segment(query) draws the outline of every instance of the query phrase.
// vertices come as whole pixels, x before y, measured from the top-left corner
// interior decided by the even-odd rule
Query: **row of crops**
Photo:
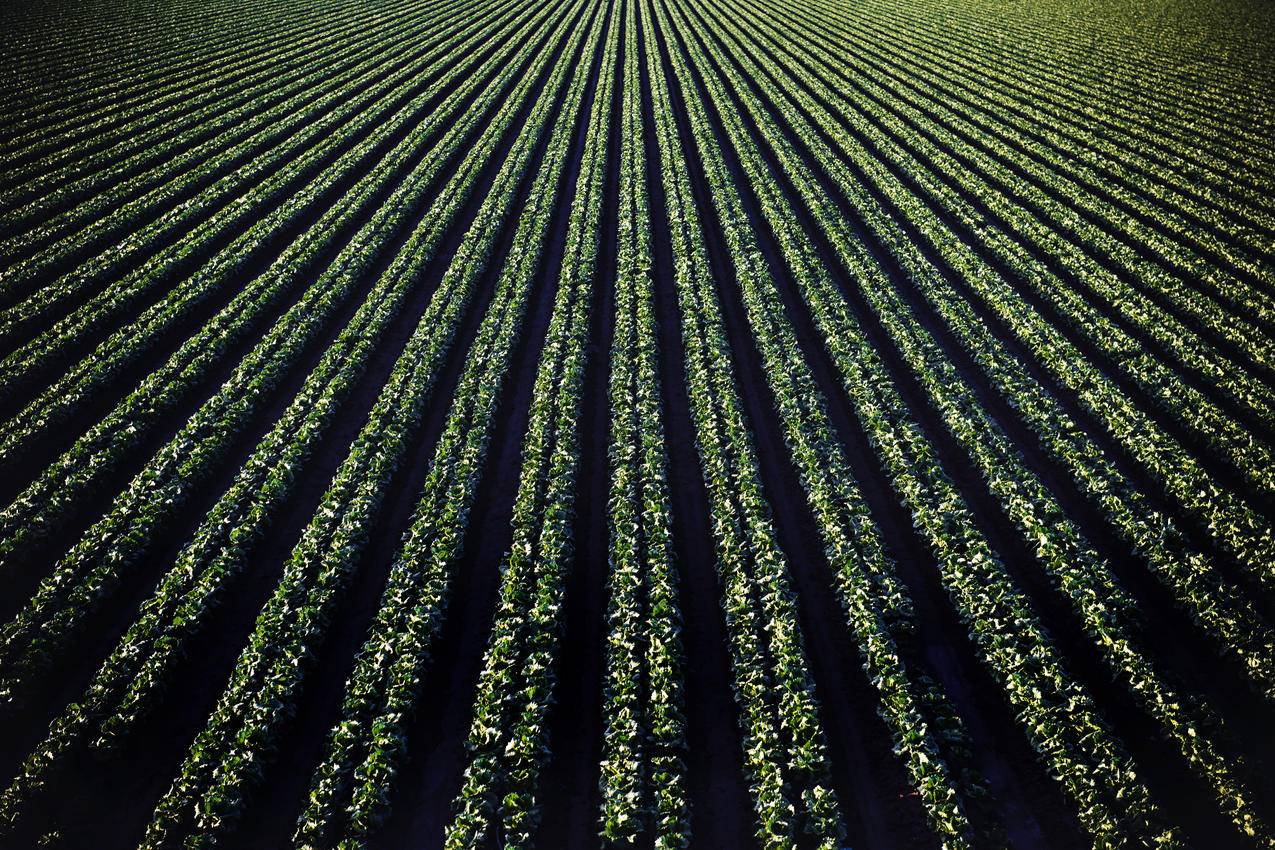
[[[279,0],[160,4],[62,0],[0,11],[0,348],[0,814],[0,847],[878,848],[1275,847],[1275,153],[1275,15],[1255,1],[999,0]]]

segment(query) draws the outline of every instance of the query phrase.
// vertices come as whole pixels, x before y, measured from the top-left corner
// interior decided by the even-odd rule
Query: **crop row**
[[[150,106],[114,133],[77,135],[69,132],[59,138],[57,148],[27,165],[9,170],[5,176],[6,187],[0,197],[5,212],[0,219],[6,238],[32,223],[39,224],[42,211],[63,209],[100,191],[102,187],[161,163],[236,124],[228,115],[242,115],[241,106],[256,105],[262,108],[246,113],[254,116],[295,88],[296,81],[309,75],[305,56],[313,50],[332,50],[335,56],[356,52],[363,39],[343,37],[339,30],[315,26],[294,36],[293,44],[265,58],[269,64],[243,75],[226,74],[208,94],[214,95],[204,102],[196,97],[200,90],[187,91],[190,108],[179,116],[167,116]],[[274,99],[261,98],[269,92]],[[340,25],[340,17],[331,24]]]
[[[683,90],[697,147],[703,162],[747,314],[752,338],[756,341],[784,432],[786,445],[801,473],[800,478],[836,577],[840,601],[848,617],[867,672],[878,692],[882,713],[936,830],[954,847],[969,846],[972,830],[964,812],[961,796],[920,709],[916,671],[909,669],[894,635],[909,628],[911,605],[838,442],[813,378],[775,294],[774,285],[752,233],[747,226],[747,213],[715,141],[705,105],[697,94],[685,57],[673,50],[673,63]],[[792,248],[787,231],[777,232],[784,244]]]
[[[1122,133],[1132,128],[1163,149],[1181,151],[1187,158],[1210,164],[1217,174],[1243,174],[1270,192],[1270,156],[1261,153],[1260,133],[1254,132],[1258,124],[1242,120],[1236,112],[1245,110],[1244,99],[1233,96],[1235,83],[1245,78],[1232,67],[1226,73],[1226,84],[1213,91],[1207,86],[1197,86],[1185,96],[1180,81],[1162,73],[1173,59],[1115,55],[1105,51],[1078,53],[1076,44],[1063,34],[1070,26],[1056,32],[1038,22],[998,20],[1010,38],[998,42],[996,51],[978,50],[979,55],[991,53],[997,60],[1032,69],[1032,78],[1045,78],[1087,100],[1086,115],[1100,116],[1105,109],[1109,114],[1098,119]],[[955,12],[947,35],[967,42],[986,36],[989,26],[966,10]],[[933,22],[924,15],[907,14],[903,17],[932,30]],[[1133,38],[1126,40],[1136,54],[1143,39]],[[899,9],[898,4],[891,4],[887,9]]]
[[[389,197],[316,281],[276,324],[209,401],[148,464],[110,510],[59,564],[24,611],[6,626],[4,652],[6,667],[43,664],[44,656],[63,642],[69,629],[113,590],[120,572],[143,556],[151,536],[175,515],[197,481],[206,480],[224,458],[236,435],[243,432],[274,390],[302,358],[305,348],[359,291],[359,275],[373,269],[386,244],[411,221],[417,221],[417,232],[406,243],[420,252],[414,256],[399,255],[398,266],[391,265],[381,287],[374,287],[364,303],[372,312],[383,289],[395,284],[400,302],[440,242],[444,228],[456,216],[476,184],[485,153],[498,143],[500,131],[516,112],[517,100],[503,100],[508,84],[524,94],[535,79],[519,75],[535,41],[524,42],[512,57],[493,56],[489,61],[503,72],[486,90],[474,110],[448,127],[438,145],[396,184]],[[139,424],[127,406],[101,425],[105,446],[80,455],[85,483],[98,479],[124,442],[108,426],[137,430]],[[498,118],[470,150],[433,203],[434,216],[418,217],[433,186],[495,103],[504,103]],[[442,108],[429,119],[441,128],[451,116]],[[161,375],[158,389],[165,394],[178,390]],[[33,533],[29,524],[18,526],[17,539]],[[392,160],[383,161],[386,177],[395,174]],[[360,343],[361,332],[347,334],[346,343]],[[275,283],[291,280],[285,265]],[[333,367],[340,365],[339,349],[330,359]],[[320,387],[325,380],[321,372],[311,375]],[[41,521],[52,520],[47,504]],[[194,345],[196,355],[204,353],[204,346]]]
[[[300,193],[287,198],[273,213],[259,220],[238,221],[236,216],[214,216],[199,226],[151,268],[123,280],[100,298],[108,306],[116,299],[126,303],[134,292],[163,284],[168,266],[195,252],[220,229],[250,223],[249,228],[194,273],[166,299],[148,309],[135,324],[123,328],[98,345],[93,357],[76,365],[9,423],[0,463],[12,463],[15,451],[40,433],[39,423],[54,425],[71,416],[123,367],[150,353],[166,331],[207,301],[234,295],[229,304],[195,336],[214,330],[225,348],[236,338],[225,324],[247,329],[274,304],[287,304],[286,294],[301,283],[298,275],[330,247],[338,246],[360,211],[384,198],[395,184],[387,177],[411,168],[443,121],[423,121],[431,105],[458,81],[463,82],[432,111],[439,118],[482,105],[471,100],[482,89],[483,75],[500,66],[489,57],[468,80],[463,74],[473,66],[457,66],[379,125],[359,128],[366,136],[318,175]],[[526,7],[515,7],[505,16],[457,33],[452,46],[465,46],[475,39],[490,38],[493,51],[513,30],[508,28],[533,12]],[[264,274],[235,289],[235,277],[250,271],[263,243],[297,233]],[[192,353],[207,352],[207,343],[196,346],[193,337],[170,364],[186,363]],[[293,277],[289,287],[269,288],[286,269]],[[104,305],[88,305],[91,310],[108,316],[111,310]],[[59,328],[68,339],[76,325]],[[317,215],[319,220],[306,229],[307,218]],[[511,86],[512,74],[500,79]],[[5,383],[6,391],[13,392],[13,383]]]
[[[429,314],[419,324],[380,397],[288,561],[278,587],[258,618],[257,625],[207,726],[199,733],[175,782],[158,804],[143,847],[163,847],[179,840],[187,846],[214,841],[238,814],[246,794],[261,778],[255,763],[262,748],[269,748],[295,707],[311,660],[322,644],[343,592],[358,569],[393,471],[401,466],[419,424],[436,372],[429,348],[454,329],[456,319],[442,325]],[[561,98],[567,70],[585,30],[577,27],[573,45],[567,45],[523,131],[524,149],[533,145],[555,103]],[[494,298],[487,319],[509,333],[518,328],[519,290],[510,285]],[[454,278],[473,282],[484,266],[468,253],[453,260]],[[513,190],[501,187],[488,196],[496,217],[508,213]],[[489,251],[493,220],[479,217],[473,228],[484,257]],[[512,162],[514,175],[526,164],[525,154]],[[576,17],[570,10],[556,34]],[[516,266],[525,276],[534,261]],[[491,352],[480,349],[476,340],[479,361]],[[552,54],[541,53],[542,63]]]
[[[573,565],[571,534],[579,450],[580,395],[587,354],[589,316],[598,275],[597,257],[618,45],[623,19],[612,3],[600,68],[592,74],[596,81],[566,237],[566,243],[552,314],[533,389],[528,428],[522,442],[522,465],[512,513],[512,542],[501,566],[501,587],[472,707],[472,721],[466,745],[468,761],[443,845],[450,850],[485,846],[489,836],[498,835],[503,848],[533,847],[538,818],[537,784],[548,749],[546,717],[555,700],[557,658],[561,639],[566,578]]]
[[[777,195],[762,205],[776,229],[787,227],[790,236],[779,243],[795,270],[794,280],[811,306],[848,395],[897,493],[910,508],[918,530],[929,539],[951,598],[971,630],[993,675],[1001,682],[1034,744],[1079,807],[1082,821],[1102,841],[1127,833],[1156,835],[1155,816],[1145,791],[1130,781],[1127,756],[1099,718],[1089,696],[1068,675],[1027,602],[984,538],[914,423],[909,422],[897,396],[888,395],[889,378],[862,336],[847,333],[851,328],[837,319],[835,295],[818,265],[798,258],[812,252],[795,234]],[[791,327],[784,320],[771,283],[760,273],[738,274],[753,333],[763,354],[778,407],[790,410],[786,435],[795,457],[802,457],[801,442],[829,429]],[[759,184],[767,180],[755,155],[743,143],[738,118],[685,23],[681,32],[726,128],[735,130],[736,141]],[[935,804],[950,803],[955,792],[944,789],[941,774],[920,785],[922,791],[948,791],[931,797],[931,820],[958,846],[964,835],[958,809],[943,810]],[[716,184],[725,194],[729,179],[720,165]],[[984,624],[1014,622],[1013,630],[996,630]],[[736,256],[759,256],[759,250],[742,247]],[[722,221],[737,220],[740,214],[722,210]],[[706,114],[701,118],[702,136],[711,133]],[[791,383],[783,384],[780,371],[786,363]],[[842,471],[833,480],[846,481],[849,473]],[[707,138],[701,149],[713,151]],[[858,340],[857,350],[845,348]]]
[[[600,847],[680,849],[750,821],[758,850],[901,840],[897,831],[952,849],[1019,844],[1052,825],[1101,847],[1180,847],[1216,824],[1227,842],[1275,847],[1261,746],[1240,739],[1275,696],[1275,578],[1271,209],[1275,162],[1260,144],[1268,69],[1250,54],[1205,46],[1189,69],[1193,39],[1166,19],[1147,24],[1166,44],[1083,43],[1130,25],[1109,0],[1092,0],[1088,17],[1050,0],[985,16],[998,0],[838,3],[833,0],[390,0],[264,0],[250,11],[210,0],[204,39],[189,5],[127,21],[130,0],[100,0],[59,28],[53,11],[0,11],[27,31],[0,45],[5,65],[27,56],[52,109],[0,94],[0,113],[17,116],[0,159],[0,398],[0,469],[17,495],[0,508],[0,573],[22,593],[0,631],[0,720],[55,718],[0,792],[0,844],[77,818],[90,782],[125,772],[154,720],[196,723],[148,819],[145,850],[235,844],[240,821],[296,816],[262,806],[286,756],[315,752],[290,843],[300,850],[369,848],[393,808],[420,801],[403,770],[430,776],[426,818],[448,850],[531,846],[580,828],[584,800]],[[563,700],[580,657],[594,717],[577,725]],[[193,658],[215,624],[245,618],[246,639]],[[194,670],[211,679],[210,708],[169,691]],[[67,706],[58,676],[85,667],[87,687]],[[724,702],[684,705],[705,672]],[[602,491],[606,504],[587,506],[603,528],[581,529],[577,501]],[[683,647],[683,602],[702,618]],[[708,745],[686,738],[690,728],[720,723]],[[593,645],[566,645],[579,624]],[[1218,682],[1192,679],[1216,661]]]
[[[950,431],[967,448],[1044,569],[1075,605],[1089,632],[1117,676],[1126,682],[1148,711],[1178,743],[1189,762],[1213,782],[1223,806],[1232,813],[1241,829],[1251,834],[1264,830],[1250,810],[1251,803],[1235,772],[1206,737],[1205,730],[1216,726],[1215,716],[1195,699],[1184,701],[1140,646],[1131,624],[1138,622],[1132,599],[1113,581],[1107,569],[1040,480],[1024,465],[1006,436],[982,409],[933,340],[917,326],[845,222],[819,190],[816,182],[775,128],[773,122],[727,64],[727,75],[735,82],[737,94],[768,140],[849,274],[857,281],[877,277],[881,293],[894,297],[887,301],[868,293],[891,339],[900,347]],[[873,369],[872,384],[888,389],[890,381],[866,337],[853,323],[827,274],[806,247],[804,267],[794,268],[830,352],[840,363]],[[772,226],[777,230],[796,227],[791,210],[746,140],[741,127],[734,136],[743,161],[756,160],[748,170],[757,192],[771,195]],[[903,402],[895,394],[874,402],[902,416]],[[733,31],[726,49],[738,49],[746,35]],[[784,250],[791,262],[799,262],[804,253],[797,247]],[[724,17],[712,23],[733,30]],[[754,31],[751,43],[761,43],[763,37]],[[699,31],[713,33],[712,24]]]
[[[326,71],[311,73],[310,86],[267,112],[265,132],[242,139],[211,139],[204,145],[217,153],[205,161],[199,148],[178,156],[164,167],[160,184],[136,197],[130,197],[134,183],[124,183],[70,212],[91,222],[85,228],[61,235],[6,271],[5,286],[19,288],[31,280],[44,280],[39,289],[7,312],[0,333],[5,342],[28,335],[30,325],[41,325],[110,283],[105,295],[113,295],[116,281],[134,269],[152,265],[145,260],[186,236],[189,230],[218,210],[230,210],[240,219],[276,202],[283,192],[295,192],[340,150],[339,142],[350,138],[351,130],[376,113],[398,108],[431,80],[431,65],[443,59],[436,73],[447,66],[448,52],[428,43],[409,50],[399,61],[376,62],[377,52],[369,52],[361,66],[344,69],[322,85],[318,81]],[[22,242],[44,241],[41,231],[57,234],[59,215],[46,226],[24,234]],[[110,245],[112,250],[97,255],[98,247]],[[9,245],[16,257],[19,248]]]
[[[844,830],[836,797],[828,782],[826,748],[784,559],[762,489],[756,456],[731,367],[730,347],[714,289],[715,283],[675,121],[650,4],[642,4],[642,25],[666,210],[671,236],[689,396],[697,449],[708,494],[745,760],[757,815],[757,838],[763,847],[783,847],[805,832],[821,847],[837,847]]]
[[[180,239],[140,266],[130,270],[41,335],[0,362],[0,385],[6,392],[35,387],[94,338],[110,333],[88,357],[75,364],[12,419],[0,455],[0,464],[11,458],[13,448],[32,436],[31,421],[53,424],[71,415],[123,366],[148,354],[166,331],[206,305],[215,305],[233,295],[241,303],[253,294],[254,284],[233,290],[234,277],[250,271],[274,243],[287,239],[293,243],[283,253],[293,250],[308,221],[318,216],[335,239],[348,215],[333,213],[349,201],[333,198],[343,192],[346,199],[381,185],[368,176],[379,160],[412,162],[388,150],[411,151],[429,138],[427,132],[413,132],[429,109],[460,111],[469,105],[466,93],[475,92],[481,76],[472,76],[472,69],[494,67],[483,63],[510,33],[509,25],[517,16],[511,8],[489,20],[479,17],[424,58],[443,63],[435,80],[406,78],[404,91],[382,107],[354,115],[342,132],[331,134],[299,160],[287,165],[232,204],[210,212],[198,206],[187,208],[172,224],[186,227]],[[447,69],[446,57],[485,41],[489,49]],[[185,285],[165,290],[186,269]],[[142,310],[131,325],[111,330]],[[426,82],[422,91],[412,88]]]
[[[894,44],[920,68],[952,69],[953,73],[991,93],[987,101],[1000,112],[1008,110],[1031,118],[1036,124],[1064,131],[1082,143],[1077,150],[1085,161],[1099,161],[1117,167],[1127,163],[1140,178],[1129,184],[1152,192],[1163,186],[1188,197],[1196,196],[1205,203],[1251,224],[1270,219],[1261,195],[1243,194],[1243,201],[1233,197],[1239,191],[1224,164],[1211,169],[1201,168],[1209,153],[1197,146],[1182,145],[1168,151],[1161,146],[1172,141],[1172,134],[1163,133],[1160,121],[1134,131],[1126,124],[1113,124],[1109,112],[1094,107],[1093,92],[1072,90],[1071,80],[1039,62],[1005,64],[977,49],[979,42],[958,30],[937,28],[922,16],[909,21],[912,29],[897,29],[897,21],[881,13],[834,17],[820,4],[811,4],[800,9],[817,17],[804,19],[814,25],[811,34],[826,32],[832,38],[845,30],[874,39],[874,44]]]
[[[582,37],[588,37],[533,183],[490,307],[477,332],[424,481],[410,525],[392,565],[380,607],[346,687],[341,717],[330,736],[322,765],[315,771],[309,803],[299,822],[294,841],[300,847],[324,846],[330,835],[343,834],[346,847],[364,846],[371,828],[387,814],[390,785],[404,752],[404,725],[414,711],[424,685],[421,678],[450,596],[450,585],[494,428],[497,405],[511,365],[511,352],[524,321],[542,251],[541,240],[550,222],[569,141],[580,113],[604,14],[599,7],[591,8],[592,27],[579,26],[573,53]],[[488,244],[496,237],[495,229],[473,233]],[[470,268],[459,254],[454,273],[465,274]],[[557,74],[565,81],[568,63],[564,61]]]
[[[1253,363],[1270,365],[1270,343],[1260,327],[1270,328],[1270,307],[1254,297],[1245,283],[1208,264],[1178,241],[1194,238],[1194,230],[1181,225],[1171,240],[1135,219],[1114,214],[1110,202],[1081,192],[1047,156],[1037,161],[1022,154],[1019,140],[1002,143],[994,137],[1002,132],[1000,119],[975,126],[939,102],[913,107],[909,96],[898,87],[906,84],[920,92],[921,87],[901,73],[899,86],[880,85],[882,66],[852,57],[843,62],[846,74],[834,65],[823,65],[838,92],[854,92],[857,101],[881,119],[919,132],[926,140],[947,149],[966,171],[978,174],[986,187],[968,179],[964,184],[986,204],[990,191],[1031,213],[1041,226],[1032,226],[1032,233],[1046,231],[1084,250],[1092,258],[1077,267],[1088,288],[1108,295],[1121,286],[1126,297],[1114,307],[1163,343],[1171,331],[1180,348],[1189,342],[1197,351],[1190,359],[1197,362],[1221,359],[1195,341],[1184,322],[1230,342]],[[1248,310],[1228,310],[1195,289],[1209,287],[1226,302],[1248,304]],[[1142,221],[1160,220],[1162,211],[1142,209]],[[1046,243],[1041,246],[1047,254],[1062,255],[1067,250]],[[1248,275],[1262,274],[1260,264],[1249,262],[1243,268]],[[812,58],[827,57],[819,47],[808,48]],[[1227,370],[1218,384],[1225,387],[1231,378]],[[1130,196],[1121,186],[1113,186],[1111,191]],[[1213,244],[1216,253],[1225,253],[1227,247]],[[1186,360],[1186,352],[1174,352],[1175,357]]]
[[[869,38],[876,30],[842,32],[840,37],[857,49],[847,60],[848,67],[873,72],[893,98],[933,116],[949,117],[971,128],[970,135],[1003,139],[987,146],[1014,164],[1026,162],[1084,193],[1080,199],[1090,216],[1105,216],[1112,226],[1135,237],[1135,248],[1206,278],[1217,274],[1204,258],[1244,276],[1261,276],[1264,268],[1261,256],[1269,247],[1259,232],[1249,229],[1237,230],[1218,221],[1217,211],[1183,191],[1192,188],[1161,185],[1135,158],[1098,155],[1094,138],[1087,138],[1082,127],[1070,127],[1064,122],[1031,115],[1029,103],[1014,102],[981,75],[960,72],[959,68],[947,67],[943,74],[936,73],[919,46],[911,50],[896,45],[891,50]],[[775,10],[771,24],[782,30],[800,28],[812,47],[824,52],[836,50],[835,43],[820,33],[818,19],[794,19]],[[1228,286],[1228,296],[1237,300],[1233,308],[1258,320],[1263,302],[1239,286]],[[1157,229],[1179,244],[1165,245]],[[1201,252],[1201,260],[1193,259],[1193,252]]]
[[[1171,369],[1089,300],[1035,260],[1033,251],[1013,234],[1016,228],[1000,225],[969,202],[968,197],[987,198],[963,185],[969,170],[954,166],[948,153],[904,130],[892,136],[857,111],[862,108],[856,100],[855,110],[840,113],[858,141],[905,173],[906,183],[916,185],[919,198],[934,205],[945,220],[973,223],[963,231],[1010,280],[1028,287],[1028,297],[1039,298],[1053,309],[1067,327],[1106,355],[1115,372],[1142,390],[1143,394],[1222,457],[1231,461],[1261,493],[1271,492],[1271,454],[1264,444],[1195,389],[1179,380]],[[1151,444],[1164,460],[1148,462],[1144,435],[1140,460],[1165,473],[1167,488],[1214,526],[1219,537],[1260,576],[1268,562],[1270,541],[1262,539],[1261,525],[1250,508],[1232,494],[1213,484],[1200,464],[1144,414],[1138,414],[1155,440]],[[1258,384],[1233,367],[1217,373],[1216,387],[1229,383],[1219,376],[1229,373],[1234,380],[1232,397],[1245,399],[1259,421],[1265,418],[1267,392],[1251,392]],[[1105,285],[1110,297],[1137,312],[1136,293],[1113,281]],[[1174,352],[1204,351],[1196,338],[1186,331],[1169,341]],[[1072,278],[1096,286],[1101,276],[1094,270],[1076,272]],[[1086,360],[1094,381],[1109,384],[1111,379]],[[1013,205],[1004,205],[1006,221],[1017,214]],[[844,127],[826,131],[849,136]],[[1206,500],[1194,495],[1201,490],[1210,493]],[[1066,253],[1058,248],[1050,256]]]
[[[45,742],[29,757],[14,784],[5,792],[6,809],[14,819],[23,811],[22,803],[42,787],[70,747],[101,730],[93,746],[109,749],[132,730],[157,698],[188,640],[218,603],[289,494],[299,466],[363,371],[396,301],[378,307],[374,304],[362,311],[372,322],[351,322],[350,349],[337,343],[312,375],[288,411],[255,452],[187,546],[122,641],[96,675],[84,698],[55,721]],[[463,166],[435,206],[437,215],[427,220],[432,227],[407,243],[415,252],[402,255],[384,279],[402,294],[436,250],[440,235],[474,185],[477,172],[511,122],[535,77],[529,74],[472,151],[467,168]],[[440,295],[428,315],[430,332],[409,346],[405,356],[421,366],[420,373],[411,376],[419,406],[432,384],[431,364],[438,364],[465,299]],[[542,60],[552,49],[551,42],[543,48]],[[392,469],[393,463],[381,462],[381,470]],[[531,50],[534,40],[526,42],[523,50]]]
[[[1094,52],[1083,52],[1067,33],[1085,19],[1054,13],[1031,20],[1006,20],[1007,30],[1024,41],[1007,41],[1005,53],[1026,56],[1025,45],[1030,44],[1048,59],[1043,64],[1053,70],[1077,63],[1067,82],[1083,91],[1102,94],[1104,89],[1119,97],[1115,102],[1145,116],[1142,123],[1149,129],[1173,128],[1164,141],[1198,143],[1209,156],[1211,143],[1222,142],[1217,150],[1218,156],[1231,146],[1235,146],[1231,167],[1254,170],[1255,176],[1270,175],[1271,158],[1263,152],[1261,126],[1270,122],[1262,110],[1262,100],[1254,95],[1267,90],[1262,83],[1272,80],[1270,70],[1243,52],[1233,53],[1220,64],[1215,44],[1207,40],[1193,40],[1185,48],[1200,67],[1180,101],[1172,96],[1184,93],[1184,79],[1176,74],[1184,46],[1172,23],[1158,29],[1155,37],[1122,39],[1118,50],[1112,50],[1117,37],[1109,39]],[[974,25],[975,33],[986,28],[966,11],[957,14],[956,20]],[[1105,27],[1110,23],[1110,5],[1096,15]]]
[[[612,410],[610,451],[608,625],[603,711],[606,721],[601,766],[601,833],[605,841],[619,848],[649,835],[656,850],[675,850],[689,844],[689,814],[685,771],[684,662],[671,515],[655,323],[649,202],[646,190],[646,153],[643,146],[636,2],[625,4],[625,30],[620,125],[619,198],[614,336],[611,350],[610,399]]]
[[[1000,320],[1062,386],[1074,388],[1081,402],[1146,469],[1188,507],[1199,506],[1209,511],[1224,510],[1235,497],[1210,483],[1198,491],[1186,491],[1181,479],[1200,467],[1160,432],[1147,416],[1108,382],[1082,354],[1019,298],[1002,277],[906,189],[878,158],[842,129],[824,108],[790,86],[787,91],[769,90],[768,97],[835,185],[914,281],[919,292],[959,336],[968,327],[980,338],[961,342],[985,369],[988,356],[1012,371],[1016,387],[1001,392],[1063,466],[1072,469],[1081,488],[1092,495],[1127,540],[1148,558],[1187,609],[1219,638],[1220,647],[1241,657],[1262,690],[1269,691],[1271,671],[1268,661],[1271,636],[1250,604],[1198,553],[1193,552],[1175,521],[1147,506],[1147,497],[1123,477],[1045,388],[1014,358],[973,310],[977,301]],[[883,214],[883,201],[912,229],[908,232]],[[1239,529],[1213,527],[1209,530],[1220,538]],[[1244,521],[1261,538],[1260,521]],[[799,63],[788,69],[795,77],[805,74]],[[826,135],[822,135],[805,119],[807,113]],[[957,294],[953,282],[972,295]],[[923,251],[929,248],[943,270]],[[1002,373],[989,376],[999,385]]]
[[[147,193],[152,187],[181,178],[184,168],[205,171],[193,186],[205,187],[230,170],[225,164],[241,164],[245,157],[227,161],[215,155],[247,137],[270,138],[264,131],[273,119],[289,123],[308,114],[295,108],[311,101],[340,83],[344,71],[368,65],[370,39],[341,39],[330,33],[321,33],[297,45],[298,53],[279,57],[268,74],[263,70],[255,81],[244,81],[186,118],[187,123],[167,121],[149,133],[130,126],[120,143],[100,150],[90,143],[83,155],[27,181],[4,195],[5,213],[0,218],[7,245],[22,246],[9,254],[12,263],[74,232],[97,217],[93,210],[112,210]],[[379,62],[392,70],[395,57],[424,52],[432,29],[408,18],[377,33],[376,40],[384,42]],[[304,57],[316,50],[328,51],[332,61],[317,75]],[[270,110],[286,100],[294,107],[281,117]],[[431,10],[429,4],[401,10],[406,14]],[[310,98],[294,98],[297,93],[307,93]]]
[[[145,120],[147,103],[155,109],[150,118],[179,116],[184,108],[195,104],[183,102],[183,95],[222,72],[232,75],[250,65],[252,50],[270,55],[294,35],[300,37],[313,30],[307,20],[287,22],[288,1],[261,6],[262,15],[238,19],[226,34],[230,43],[208,54],[207,66],[201,57],[191,58],[189,38],[202,30],[205,41],[211,21],[191,20],[188,33],[179,24],[176,35],[187,35],[187,39],[179,38],[168,65],[160,54],[152,61],[134,46],[129,58],[111,57],[96,68],[85,53],[77,53],[75,63],[84,78],[79,92],[59,74],[51,74],[25,89],[33,94],[46,84],[58,91],[57,106],[48,110],[23,110],[23,117],[5,126],[12,135],[4,136],[9,166],[45,159],[50,163],[58,161],[57,150],[88,133],[100,133],[105,140],[116,136],[119,128],[133,120]],[[278,19],[268,24],[272,13],[283,16],[283,27]],[[238,55],[235,44],[244,49],[246,55]],[[173,82],[163,83],[166,74]],[[135,65],[137,73],[127,73]]]

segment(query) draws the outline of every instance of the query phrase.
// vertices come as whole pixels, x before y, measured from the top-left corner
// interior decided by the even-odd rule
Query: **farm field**
[[[694,849],[1275,848],[1275,5],[1251,0],[208,0],[54,0],[0,8],[0,622],[0,848]]]

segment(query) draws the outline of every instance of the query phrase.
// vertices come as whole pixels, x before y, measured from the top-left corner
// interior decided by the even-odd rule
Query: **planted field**
[[[1050,848],[1275,848],[1275,6],[1250,0],[214,0],[57,0],[0,9],[0,603],[0,848]]]

